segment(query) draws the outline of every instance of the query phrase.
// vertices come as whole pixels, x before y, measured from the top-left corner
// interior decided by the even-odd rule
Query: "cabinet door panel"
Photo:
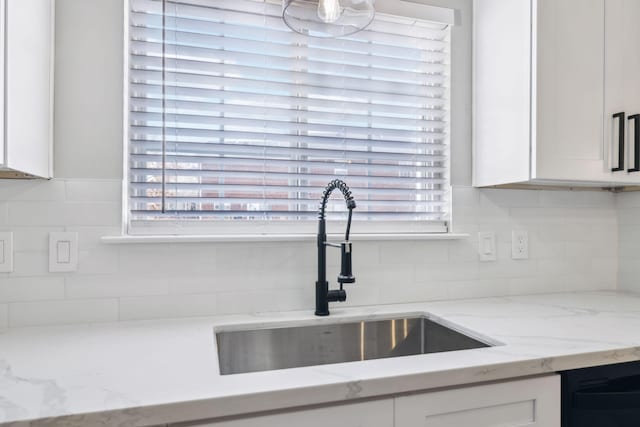
[[[603,139],[604,71],[604,44],[605,0],[538,0],[534,26],[537,36],[533,38],[537,44],[534,49],[536,59],[533,88],[536,105],[534,109],[535,136],[532,140],[535,160],[532,170],[534,179],[543,180],[607,182],[612,178],[605,161]]]
[[[54,0],[6,0],[6,27],[5,70],[6,74],[5,109],[6,164],[9,168],[41,177],[51,177],[51,163],[52,73],[52,49]]]
[[[640,56],[637,51],[640,46],[640,2],[636,0],[606,0],[606,39],[605,52],[606,58],[605,79],[605,138],[608,154],[614,159],[613,164],[617,163],[618,147],[617,121],[613,119],[613,114],[620,112],[625,112],[627,117],[640,113]],[[640,172],[630,173],[626,171],[634,166],[634,133],[633,122],[626,120],[626,138],[624,171],[614,172],[613,177],[614,182],[622,184],[640,184]]]
[[[329,426],[352,427],[393,427],[393,399],[376,401],[312,409],[240,419],[199,424],[184,424],[192,427],[297,427],[325,427]]]
[[[486,427],[560,427],[560,380],[557,375],[540,378],[469,387],[396,398],[395,411],[395,427],[459,427],[463,426]]]

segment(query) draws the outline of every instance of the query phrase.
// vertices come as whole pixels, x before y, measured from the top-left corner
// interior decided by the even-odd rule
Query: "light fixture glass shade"
[[[297,33],[317,37],[339,37],[353,34],[366,28],[372,21],[375,15],[374,0],[283,0],[283,18],[287,26]]]

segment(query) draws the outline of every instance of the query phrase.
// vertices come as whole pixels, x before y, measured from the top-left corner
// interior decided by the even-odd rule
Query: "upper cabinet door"
[[[53,106],[53,84],[54,0],[1,0],[0,5],[2,9],[3,40],[1,54],[4,64],[4,77],[0,82],[2,89],[0,100],[3,104],[4,110],[0,145],[4,145],[4,157],[0,165],[0,169],[14,171],[32,176],[48,178],[52,176],[52,128]]]
[[[474,186],[517,184],[579,185],[600,187],[612,185],[611,167],[604,141],[605,0],[474,0]]]
[[[640,171],[634,171],[640,168],[640,150],[635,147],[640,141],[640,132],[636,133],[636,124],[640,126],[640,84],[640,0],[606,0],[605,69],[605,109],[604,113],[606,152],[610,157],[610,165],[621,170],[613,172],[613,181],[621,185],[640,184]],[[622,157],[619,155],[621,133],[623,137]],[[624,161],[620,162],[620,156]]]
[[[533,97],[532,117],[534,125],[532,139],[532,180],[554,180],[552,181],[606,183],[611,180],[611,172],[607,159],[603,135],[604,80],[605,0],[533,0],[537,8],[532,25],[534,32],[532,51],[534,56],[532,89]]]

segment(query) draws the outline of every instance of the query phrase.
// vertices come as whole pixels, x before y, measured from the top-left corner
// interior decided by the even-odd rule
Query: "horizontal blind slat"
[[[251,157],[247,154],[247,150],[264,153],[265,156],[287,156],[332,159],[348,159],[352,161],[359,159],[367,161],[377,159],[395,161],[428,162],[441,161],[447,158],[446,152],[440,149],[432,149],[415,144],[417,148],[412,149],[388,151],[383,149],[374,151],[370,149],[363,150],[356,146],[343,145],[317,146],[302,143],[298,145],[293,145],[270,143],[263,144],[258,140],[233,140],[226,138],[216,144],[206,143],[197,143],[183,142],[170,144],[165,150],[167,155],[182,156],[191,156],[195,158],[214,157],[228,155],[241,154],[245,157]],[[130,152],[132,156],[138,156],[157,155],[163,151],[162,141],[133,141]],[[254,158],[262,158],[262,154],[252,157]]]
[[[345,78],[327,78],[325,82],[319,80],[314,82],[309,79],[294,80],[290,82],[285,82],[266,80],[261,80],[258,76],[248,77],[230,74],[225,76],[196,74],[184,72],[176,72],[169,70],[165,75],[165,85],[169,90],[174,87],[191,87],[220,89],[221,88],[251,90],[258,93],[303,94],[307,96],[315,95],[352,97],[370,102],[375,101],[395,101],[387,98],[394,96],[404,96],[415,101],[419,100],[424,103],[423,97],[439,99],[443,98],[446,91],[442,86],[416,85],[408,85],[399,83],[378,81],[374,82],[377,89],[373,92],[368,84],[373,82],[362,79],[351,79],[351,84],[347,83]],[[133,69],[130,74],[131,83],[162,84],[162,75],[161,71],[139,70]],[[344,81],[344,86],[340,84]]]
[[[284,180],[288,181],[301,180],[319,182],[317,186],[322,189],[331,178],[337,174],[312,170],[301,174],[297,171],[287,172],[252,170],[235,170],[213,169],[196,170],[184,169],[173,169],[167,168],[169,182],[175,183],[192,183],[200,178],[223,179],[229,178],[258,181],[255,174],[260,173],[260,180]],[[387,185],[391,188],[406,185],[408,180],[406,176],[371,175],[366,173],[351,172],[344,177],[353,185],[365,187],[367,182],[380,186]],[[132,182],[161,182],[162,178],[161,169],[157,167],[130,167],[131,177]],[[419,178],[421,183],[430,182],[441,185],[448,181],[444,178],[432,178],[428,176]],[[433,168],[433,174],[445,172],[444,168]],[[189,178],[189,181],[176,181],[183,178]],[[207,172],[214,172],[216,173],[207,176]]]
[[[323,190],[314,185],[302,185],[298,183],[289,185],[264,184],[258,185],[253,185],[226,183],[221,184],[203,183],[172,183],[170,188],[171,194],[175,196],[186,195],[188,196],[201,191],[212,192],[233,191],[242,190],[253,193],[267,193],[275,191],[290,192],[296,192],[314,195],[313,200],[319,200],[322,195]],[[421,188],[384,187],[376,188],[370,186],[362,187],[354,185],[350,185],[350,189],[357,192],[361,190],[366,190],[370,199],[394,199],[399,200],[399,194],[405,200],[414,200],[416,197],[406,198],[414,195],[444,195],[447,191],[439,189]],[[162,190],[162,184],[151,182],[132,182],[130,187],[133,191],[135,197],[143,198],[150,194],[157,194],[157,192]],[[434,184],[428,184],[427,186],[434,186]]]
[[[380,94],[372,92],[327,89],[323,91],[317,89],[313,90],[301,87],[294,91],[291,87],[284,91],[285,86],[275,85],[271,88],[267,83],[260,91],[260,86],[248,80],[244,85],[234,85],[224,83],[233,83],[221,79],[215,78],[215,84],[208,87],[204,87],[187,82],[178,85],[168,83],[166,89],[166,100],[182,95],[194,97],[193,92],[200,91],[205,98],[207,93],[224,93],[229,92],[237,94],[247,94],[258,96],[304,97],[315,100],[324,100],[336,102],[348,102],[360,104],[373,104],[391,107],[430,108],[443,108],[446,102],[445,98],[436,96],[432,97],[394,94]],[[148,94],[154,94],[161,93],[162,85],[160,81],[148,81],[144,79],[145,75],[141,75],[139,80],[130,78],[131,97],[144,97]],[[214,79],[210,77],[209,80],[213,81]]]
[[[423,66],[421,70],[409,69],[392,69],[361,65],[340,64],[338,68],[335,63],[325,63],[316,61],[312,63],[307,59],[261,60],[258,55],[250,54],[245,56],[244,61],[227,51],[210,59],[200,57],[196,61],[182,51],[165,58],[165,66],[168,71],[207,76],[214,75],[227,75],[242,76],[246,78],[260,78],[284,82],[291,81],[302,83],[306,80],[311,81],[326,78],[338,78],[349,77],[355,81],[376,81],[416,85],[427,85],[435,87],[442,86],[447,80],[445,64],[431,64],[427,66]],[[134,70],[155,71],[162,70],[163,63],[161,53],[155,54],[148,52],[144,54],[132,54],[130,65]],[[233,63],[224,60],[221,56],[233,57]]]
[[[218,131],[210,130],[187,129],[167,128],[168,132],[166,141],[172,143],[208,144],[214,141],[227,138],[233,140],[261,141],[268,143],[281,144],[287,142],[315,144],[324,144],[327,139],[334,139],[336,144],[339,143],[357,146],[371,142],[372,147],[381,147],[396,143],[400,152],[404,151],[422,144],[428,146],[444,146],[443,141],[446,134],[423,133],[420,137],[401,139],[375,140],[366,138],[362,139],[352,138],[332,138],[328,136],[317,135],[287,134],[275,134],[258,131],[252,132],[246,129],[238,131],[230,130],[222,130]],[[134,145],[139,141],[155,142],[162,141],[162,132],[161,127],[130,126],[131,135],[130,139]]]
[[[177,218],[181,221],[196,220],[200,221],[213,220],[224,220],[245,221],[266,219],[271,220],[307,220],[312,221],[317,220],[318,216],[317,210],[310,206],[308,210],[284,211],[280,210],[256,211],[237,210],[204,211],[173,210],[170,215],[163,214],[158,210],[145,210],[131,209],[133,217],[132,223],[142,224],[149,220],[171,222]],[[405,221],[409,222],[422,221],[432,221],[444,222],[442,213],[391,212],[380,211],[371,213],[365,212],[358,212],[358,216],[364,217],[371,220],[390,221]],[[327,215],[328,219],[342,220],[346,219],[346,212],[335,211]]]
[[[209,170],[213,167],[235,167],[239,170],[251,170],[258,174],[270,169],[285,168],[289,169],[300,168],[317,168],[323,170],[343,171],[346,173],[359,171],[374,176],[388,176],[398,169],[403,169],[402,173],[409,177],[416,177],[420,174],[439,171],[444,168],[436,163],[430,164],[427,159],[419,164],[409,162],[381,163],[358,162],[351,159],[335,159],[319,160],[292,158],[293,159],[259,158],[251,157],[251,155],[230,157],[180,156],[172,155],[170,150],[165,156],[161,154],[153,155],[148,154],[142,155],[131,154],[131,161],[134,165],[145,164],[161,164],[164,156],[166,163],[179,165],[187,169],[190,164],[199,163],[202,170]],[[175,170],[181,170],[177,166]]]
[[[213,105],[219,105],[223,98],[226,105],[270,106],[295,110],[303,110],[325,112],[346,112],[351,114],[370,115],[385,117],[410,118],[433,117],[439,118],[443,121],[447,121],[447,114],[443,107],[444,101],[418,107],[407,107],[399,105],[390,105],[360,102],[353,100],[338,100],[311,98],[294,95],[289,96],[283,95],[257,94],[227,90],[181,88],[165,97],[165,102],[173,108],[185,108],[208,109]],[[162,105],[162,89],[160,85],[154,86],[131,84],[130,105],[134,108],[157,107]]]
[[[207,63],[219,61],[234,62],[240,65],[260,65],[268,69],[284,69],[287,64],[295,65],[291,70],[323,70],[326,74],[328,66],[338,67],[333,73],[338,73],[343,66],[346,73],[353,74],[360,67],[364,73],[364,67],[370,67],[378,70],[382,70],[419,73],[427,76],[443,74],[445,70],[444,55],[432,56],[431,61],[410,60],[394,58],[375,57],[365,53],[354,55],[337,55],[333,52],[315,51],[305,46],[284,47],[276,46],[266,46],[261,50],[257,48],[250,50],[243,50],[233,49],[228,40],[224,40],[224,44],[201,46],[178,45],[165,43],[165,54],[167,59],[180,59],[185,60],[198,58],[200,62]],[[152,57],[161,57],[163,53],[161,42],[151,40],[147,41],[131,40],[130,45],[134,54]],[[302,59],[306,60],[306,67],[302,67]]]
[[[321,125],[293,122],[287,128],[286,123],[270,122],[260,123],[253,119],[220,118],[215,126],[204,126],[197,128],[182,126],[175,126],[171,123],[164,126],[168,137],[191,136],[201,135],[206,137],[209,131],[224,130],[273,134],[292,135],[298,135],[302,138],[305,132],[313,136],[358,139],[374,139],[388,141],[427,142],[439,142],[447,135],[443,132],[414,132],[410,131],[368,128],[362,128],[343,126],[339,128],[328,125]],[[144,128],[150,131],[146,135],[160,134],[163,126],[151,123],[139,123],[131,122],[130,124],[137,129]]]
[[[287,47],[304,45],[305,49],[312,51],[317,50],[331,52],[366,54],[381,57],[419,61],[425,57],[425,53],[432,53],[431,58],[444,58],[443,52],[446,47],[446,42],[438,40],[411,39],[403,43],[391,44],[376,43],[370,40],[351,40],[342,38],[332,39],[313,40],[300,35],[293,37],[289,33],[266,28],[259,32],[251,28],[225,23],[198,21],[190,21],[178,18],[168,18],[165,23],[164,38],[172,44],[199,46],[206,47],[210,45],[215,46],[226,41],[234,43],[225,47],[238,46],[242,49],[248,44],[255,48],[264,45]],[[132,17],[133,23],[130,33],[131,40],[162,42],[163,37],[162,16],[158,15],[156,19],[150,22],[147,15],[144,24],[135,24],[136,14]],[[291,53],[283,50],[287,55]]]
[[[172,112],[170,104],[165,109],[165,113],[149,111],[142,112],[134,111],[130,112],[131,124],[135,126],[162,126],[163,122],[172,127],[180,128],[217,130],[222,126],[245,126],[249,128],[255,128],[258,121],[260,129],[271,129],[275,131],[297,131],[335,133],[336,128],[346,136],[355,135],[368,135],[362,138],[371,138],[378,134],[380,138],[399,137],[419,137],[419,132],[444,133],[445,124],[439,120],[394,119],[374,116],[361,116],[346,114],[341,115],[332,113],[296,111],[283,110],[275,108],[271,109],[256,107],[238,107],[221,104],[218,112],[212,114],[205,111],[188,111],[176,113]],[[344,123],[350,124],[345,127]]]

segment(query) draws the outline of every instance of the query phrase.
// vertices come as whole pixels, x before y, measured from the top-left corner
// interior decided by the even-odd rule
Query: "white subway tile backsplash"
[[[640,225],[640,215],[638,215],[638,210],[640,207],[636,208],[632,208],[620,209],[618,212],[618,219],[620,224],[637,226]],[[627,194],[621,194],[620,197],[625,197]]]
[[[15,227],[2,227],[1,231],[9,231],[14,233],[14,251],[19,252],[34,252],[47,250],[49,242],[48,239],[49,232],[55,232],[64,231],[63,227],[52,228],[32,227],[25,228]]]
[[[442,285],[447,288],[447,297],[451,299],[474,298],[492,297],[509,295],[510,291],[509,284],[509,279],[495,279],[482,280],[458,281],[447,282]]]
[[[557,241],[545,242],[541,241],[538,235],[532,237],[531,232],[529,235],[529,259],[560,259],[566,256],[566,242],[562,241]]]
[[[119,270],[119,258],[117,248],[111,247],[94,248],[80,250],[78,255],[79,259],[77,274],[82,275],[116,274]]]
[[[617,276],[618,266],[618,259],[614,253],[613,257],[593,258],[590,264],[589,275],[594,279],[600,279],[600,281],[606,281],[608,278]]]
[[[448,281],[477,280],[480,279],[479,270],[479,262],[454,262],[447,264],[430,264],[432,265],[423,264],[415,266],[415,281],[418,283],[438,283]]]
[[[506,208],[522,207],[527,208],[534,208],[540,206],[539,196],[540,192],[538,191],[524,190],[512,190],[508,191],[497,189],[485,189],[480,194],[480,207],[494,206],[498,206]]]
[[[112,202],[117,200],[121,197],[122,187],[122,181],[118,180],[105,181],[93,180],[82,181],[78,180],[66,181],[66,200],[71,201]]]
[[[25,276],[30,277],[46,277],[49,275],[48,254],[48,248],[47,252],[43,251],[14,252],[14,271],[9,274],[13,277],[21,277]]]
[[[566,285],[567,279],[561,276],[555,276],[545,279],[547,280],[542,281],[538,278],[533,277],[522,277],[509,279],[509,294],[513,295],[558,292],[566,291]]]
[[[6,226],[8,223],[8,203],[4,202],[0,198],[0,226]]]
[[[169,280],[164,278],[147,278],[143,276],[126,276],[111,275],[109,276],[86,276],[66,277],[65,282],[66,297],[69,299],[93,299],[136,296],[159,295],[168,295],[168,284]]]
[[[510,247],[508,251],[508,256],[503,256],[504,261],[499,262],[487,262],[479,264],[479,279],[501,278],[535,277],[538,270],[538,261],[532,259],[524,260],[513,260],[512,261]]]
[[[120,298],[120,320],[127,320],[148,319],[172,317],[187,317],[215,315],[217,307],[216,305],[217,297],[215,294],[208,295],[200,294],[198,295],[172,295],[156,296],[134,297],[126,297]]]
[[[65,298],[64,282],[64,278],[58,277],[28,277],[26,278],[8,278],[0,280],[0,303],[16,302],[23,301],[56,300]]]
[[[108,245],[100,237],[121,233],[121,180],[59,180],[0,183],[0,230],[15,232],[15,272],[0,275],[0,328],[3,314],[10,327],[40,324],[104,321],[303,309],[313,309],[316,274],[316,242],[156,244]],[[358,282],[348,287],[348,303],[334,305],[334,310],[346,306],[454,298],[462,298],[581,289],[612,288],[616,284],[617,254],[640,249],[634,209],[640,206],[640,196],[630,195],[631,201],[622,202],[621,215],[616,215],[616,195],[600,192],[535,191],[486,189],[455,187],[453,191],[453,231],[470,233],[468,238],[451,241],[358,241],[354,243],[354,273]],[[48,273],[48,234],[52,231],[78,232],[80,261],[77,273]],[[482,264],[478,259],[477,234],[480,230],[496,232],[498,260]],[[511,234],[514,229],[529,232],[530,259],[518,261],[511,260]],[[333,288],[339,265],[339,252],[329,249],[327,275]],[[634,270],[621,261],[621,277],[631,281]],[[618,242],[617,223],[620,217],[622,232]]]
[[[478,246],[477,239],[469,238],[471,239],[465,239],[455,240],[448,242],[448,257],[451,262],[456,263],[474,262],[478,260]],[[477,236],[477,233],[473,234]]]
[[[627,193],[617,194],[615,201],[616,206],[619,210],[623,210],[631,208],[640,208],[640,192],[625,192]]]
[[[388,242],[380,246],[380,262],[386,266],[407,265],[432,264],[440,264],[447,263],[449,259],[449,254],[447,248],[447,244],[439,241],[405,241],[401,242]]]
[[[577,191],[573,192],[559,191],[539,191],[539,207],[564,207],[583,206],[585,201],[584,192]]]
[[[9,314],[8,306],[7,304],[0,304],[0,331],[7,329],[9,326],[9,321],[8,312]]]
[[[63,231],[71,232],[76,232],[82,237],[82,248],[85,250],[91,248],[100,247],[104,249],[105,245],[102,240],[102,237],[107,236],[116,236],[122,234],[122,228],[119,224],[118,226],[65,226]]]
[[[25,201],[65,201],[65,182],[61,180],[23,180],[7,181],[5,180],[0,183],[0,200]]]
[[[475,208],[478,206],[480,198],[480,192],[473,188],[469,187],[455,187],[453,190],[453,201],[452,199],[454,214],[458,209],[471,208]]]
[[[118,225],[121,221],[121,202],[70,202],[60,201],[56,202],[38,201],[21,202],[12,200],[8,205],[8,224],[14,226],[64,226],[69,225],[84,226],[103,225],[101,226]]]
[[[264,301],[265,299],[273,303],[275,300],[270,292],[260,291],[255,291],[249,292],[238,291],[236,292],[222,292],[217,294],[217,305],[215,308],[215,312],[222,315],[226,314],[245,313],[252,313],[266,311]],[[314,307],[314,300],[307,298],[308,307]],[[289,310],[296,310],[292,306]],[[276,311],[275,309],[270,311]]]
[[[32,326],[54,324],[87,323],[118,321],[118,299],[93,299],[91,300],[73,300],[31,302],[9,303],[9,327],[17,327]]]
[[[384,286],[379,288],[379,297],[390,304],[401,303],[411,300],[421,301],[438,300],[442,300],[447,299],[448,296],[447,283],[423,283],[421,284],[406,284],[403,286]]]
[[[381,300],[380,289],[381,287],[373,285],[369,283],[363,282],[356,276],[356,283],[347,285],[344,286],[348,293],[347,301],[343,304],[346,306],[361,306],[378,304]],[[309,302],[311,304],[316,304],[312,297]],[[308,292],[308,286],[312,286],[309,283],[305,290],[300,290]],[[306,308],[316,306],[314,305],[305,305]],[[304,300],[309,300],[306,296]]]
[[[167,276],[176,271],[174,262],[175,258],[169,247],[163,244],[151,245],[139,245],[124,245],[118,248],[118,253],[119,273],[126,275],[145,275],[157,277]]]

